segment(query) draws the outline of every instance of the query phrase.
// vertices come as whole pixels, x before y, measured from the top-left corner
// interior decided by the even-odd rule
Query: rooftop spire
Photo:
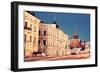
[[[57,24],[56,21],[56,15],[54,14],[53,20],[53,24]]]

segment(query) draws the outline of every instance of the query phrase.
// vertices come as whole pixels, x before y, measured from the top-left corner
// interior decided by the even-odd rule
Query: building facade
[[[28,57],[32,56],[33,51],[34,52],[37,52],[38,51],[38,47],[39,33],[39,26],[40,20],[36,18],[36,17],[32,15],[28,12],[24,11],[24,57]]]
[[[39,51],[44,53],[48,56],[61,56],[65,55],[66,51],[64,50],[67,48],[65,48],[68,43],[67,44],[68,40],[68,35],[67,35],[61,30],[57,24],[52,24],[40,23],[39,30]]]
[[[76,31],[73,35],[73,37],[74,38],[70,39],[69,47],[70,45],[71,54],[74,55],[79,54],[81,49],[81,40],[80,40],[77,32]]]
[[[90,50],[91,50],[90,47],[90,42],[85,42],[85,53],[91,53]]]

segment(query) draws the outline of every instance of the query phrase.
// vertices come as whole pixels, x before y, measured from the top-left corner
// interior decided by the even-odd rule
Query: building
[[[85,42],[85,53],[91,53],[90,50],[91,50],[90,47],[90,42]]]
[[[61,56],[65,55],[66,51],[65,52],[65,48],[68,43],[67,44],[68,40],[68,35],[63,32],[59,27],[57,24],[52,24],[40,23],[39,30],[39,51],[44,53],[48,56]]]
[[[90,49],[90,42],[85,42],[85,49]]]
[[[32,15],[28,12],[24,11],[24,50],[25,48],[24,53],[24,57],[28,57],[32,56],[33,51],[34,52],[37,52],[38,50],[38,45],[39,35],[39,31],[38,33],[39,29],[39,26],[40,20],[36,18],[36,17]]]
[[[78,33],[75,32],[73,35],[73,37],[70,41],[69,45],[71,50],[71,53],[72,55],[79,54],[81,49],[81,40],[79,38]]]

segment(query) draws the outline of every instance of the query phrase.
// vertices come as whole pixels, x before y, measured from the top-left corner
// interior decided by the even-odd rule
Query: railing
[[[28,27],[24,27],[24,29],[31,30],[32,30],[32,29]]]

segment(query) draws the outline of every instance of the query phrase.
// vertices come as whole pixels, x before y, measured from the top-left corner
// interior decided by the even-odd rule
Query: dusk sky
[[[58,13],[52,12],[35,12],[37,11],[31,13],[35,13],[35,16],[46,23],[48,23],[52,24],[54,20],[55,22],[56,20],[56,22],[66,34],[68,34],[70,38],[72,37],[74,32],[77,32],[79,36],[79,38],[83,41],[90,41],[90,14],[86,14],[72,13],[60,13],[56,12]]]

